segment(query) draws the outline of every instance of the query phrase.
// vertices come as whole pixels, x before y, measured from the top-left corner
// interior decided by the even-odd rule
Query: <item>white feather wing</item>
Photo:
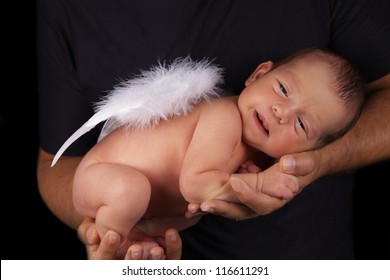
[[[220,86],[223,82],[222,73],[222,69],[214,65],[209,60],[194,61],[189,57],[184,58],[178,58],[169,65],[160,63],[149,70],[143,72],[138,76],[123,82],[116,86],[104,99],[97,103],[95,109],[96,113],[65,142],[56,154],[52,162],[53,167],[65,150],[75,141],[102,121],[106,121],[100,136],[99,140],[118,127],[123,126],[141,129],[158,124],[160,120],[166,120],[173,116],[185,115],[191,111],[194,105],[202,100],[208,100],[219,96]]]

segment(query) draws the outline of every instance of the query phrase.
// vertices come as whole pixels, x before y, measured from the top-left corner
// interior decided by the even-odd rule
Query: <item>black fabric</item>
[[[184,242],[183,259],[309,259],[354,259],[352,223],[352,200],[351,193],[353,186],[353,174],[323,179],[316,184],[308,188],[284,207],[268,215],[244,221],[236,221],[213,215],[204,216],[201,221],[192,228],[186,230],[181,233]]]
[[[245,0],[229,1],[207,0],[127,1],[113,0],[39,0],[38,4],[37,29],[39,112],[40,144],[43,149],[54,154],[68,137],[93,114],[93,103],[120,81],[149,68],[157,62],[190,55],[196,59],[211,58],[225,69],[226,88],[238,94],[243,87],[245,80],[260,62],[279,59],[300,48],[315,46],[332,49],[346,56],[362,70],[371,81],[390,72],[390,21],[385,13],[390,10],[389,1],[361,0],[295,0],[253,1]],[[260,259],[265,258],[340,259],[353,257],[351,229],[351,203],[353,178],[351,174],[325,179],[309,187],[290,204],[269,216],[238,223],[219,217],[207,216],[196,226],[183,232],[184,246],[183,258],[192,259]],[[97,128],[76,141],[64,154],[68,155],[82,155],[97,141]]]

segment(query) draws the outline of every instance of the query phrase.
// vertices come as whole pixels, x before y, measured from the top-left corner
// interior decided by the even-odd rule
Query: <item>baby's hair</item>
[[[297,59],[305,58],[312,55],[319,58],[328,65],[334,79],[334,88],[338,96],[345,106],[353,115],[353,117],[344,128],[332,134],[323,136],[319,141],[318,146],[322,146],[331,142],[345,135],[355,124],[361,113],[365,97],[365,79],[357,67],[350,62],[344,57],[334,52],[327,49],[313,48],[308,48],[300,50],[285,58],[275,63],[273,69]]]

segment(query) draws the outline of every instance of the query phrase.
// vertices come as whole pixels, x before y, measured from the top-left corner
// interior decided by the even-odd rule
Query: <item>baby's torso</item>
[[[182,163],[198,123],[200,113],[202,110],[202,105],[194,106],[194,110],[186,116],[172,118],[167,121],[162,121],[156,126],[140,130],[126,130],[122,128],[116,130],[107,136],[101,141],[86,155],[84,161],[95,162],[112,162],[129,166],[145,174],[151,183],[152,191],[152,195],[148,210],[146,215],[155,216],[166,216],[183,214],[186,209],[188,204],[180,193],[179,180]],[[226,164],[227,172],[231,173],[236,171],[240,164],[248,157],[250,152],[248,147],[244,144],[240,144],[232,156],[230,162]],[[229,98],[227,102],[236,102],[235,98]]]

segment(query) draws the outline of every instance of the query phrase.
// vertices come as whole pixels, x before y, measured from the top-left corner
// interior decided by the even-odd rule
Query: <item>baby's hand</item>
[[[246,160],[244,163],[242,163],[237,171],[237,173],[257,173],[261,171],[261,168],[256,165],[255,164],[254,162],[250,160]]]
[[[283,173],[281,167],[279,163],[275,163],[275,164],[262,172],[259,173],[258,178],[258,183],[260,183],[261,191],[266,194],[275,197],[283,199],[288,200],[292,199],[299,191],[299,184],[298,179],[296,176]]]

